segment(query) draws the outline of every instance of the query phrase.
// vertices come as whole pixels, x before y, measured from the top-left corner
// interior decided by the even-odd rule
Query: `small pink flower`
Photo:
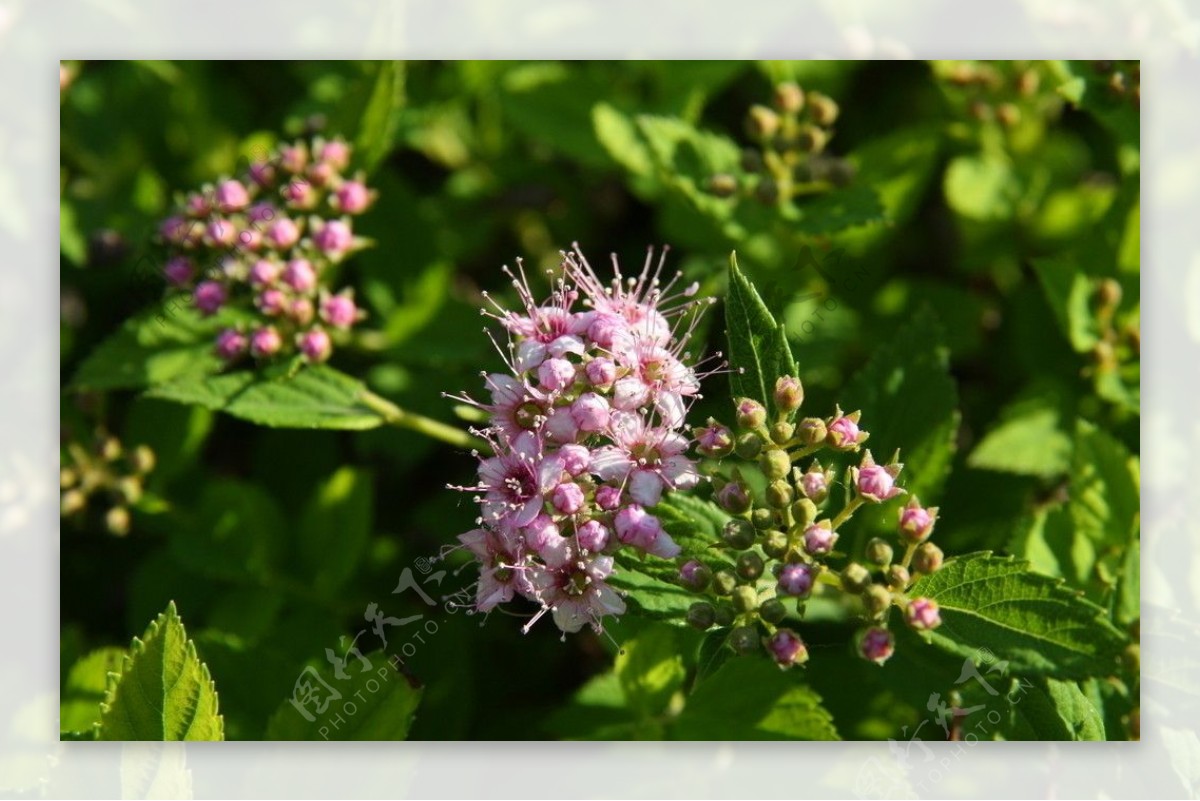
[[[280,266],[275,262],[264,259],[259,259],[251,267],[248,278],[250,285],[257,287],[264,287],[272,284],[278,279],[280,272]]]
[[[236,241],[237,230],[231,221],[223,219],[215,219],[208,223],[205,229],[205,239],[210,246],[217,247],[228,247]]]
[[[159,226],[159,233],[162,238],[168,242],[175,244],[181,244],[187,239],[190,228],[190,223],[184,218],[180,216],[172,216],[165,219]]]
[[[554,456],[542,457],[543,442],[530,432],[522,432],[514,438],[509,449],[501,448],[496,456],[484,459],[479,466],[480,485],[478,489],[485,492],[482,502],[485,523],[495,526],[522,527],[529,524],[539,513],[546,497],[560,481],[563,471],[561,458]]]
[[[327,222],[313,233],[313,244],[324,253],[335,256],[345,253],[353,243],[353,234],[349,226],[341,220],[332,220]]]
[[[209,199],[204,193],[198,192],[194,192],[187,195],[184,206],[186,211],[190,216],[198,218],[206,217],[213,212],[213,206]]]
[[[267,186],[273,182],[275,178],[275,170],[274,165],[269,162],[263,161],[250,163],[248,170],[249,176],[254,183],[261,187]]]
[[[215,192],[215,198],[219,210],[225,213],[230,213],[242,210],[249,204],[250,199],[248,191],[241,182],[233,179],[221,181],[217,186]]]
[[[354,214],[359,214],[367,210],[372,201],[371,194],[367,187],[358,180],[345,181],[337,190],[335,196],[337,210],[343,213]]]
[[[550,358],[543,362],[537,369],[539,385],[542,390],[549,392],[558,392],[568,388],[574,383],[576,373],[575,366],[565,358]]]
[[[225,361],[233,361],[245,353],[248,345],[246,337],[235,329],[228,328],[221,331],[217,336],[215,350],[218,356]]]
[[[318,363],[326,361],[330,357],[332,350],[332,345],[328,335],[323,329],[315,328],[298,335],[297,340],[297,346],[306,361],[310,363]]]
[[[778,578],[777,589],[781,594],[792,597],[807,598],[811,593],[815,579],[815,570],[809,564],[801,563],[787,563],[781,569]]]
[[[169,283],[176,286],[183,286],[189,283],[195,274],[195,270],[191,262],[187,257],[177,256],[167,260],[164,266],[164,274]]]
[[[861,497],[877,503],[885,501],[904,493],[903,489],[895,486],[895,479],[903,466],[899,464],[892,464],[885,466],[877,465],[868,450],[860,466],[851,468],[852,477]]]
[[[585,503],[585,496],[581,487],[573,482],[564,482],[555,487],[550,496],[551,504],[558,513],[566,515],[572,515],[582,509]]]
[[[270,222],[279,214],[271,203],[260,202],[249,207],[247,211],[247,221],[254,225]]]
[[[281,276],[283,282],[297,292],[306,293],[311,291],[316,287],[317,275],[311,263],[305,258],[290,260],[284,268]]]
[[[914,497],[900,512],[899,528],[903,537],[910,542],[919,543],[928,539],[932,533],[936,520],[938,509],[935,507],[925,508],[920,505],[918,499]]]
[[[768,649],[777,664],[783,669],[789,668],[796,664],[802,664],[808,660],[807,648],[799,636],[792,630],[785,628],[780,628],[771,636],[767,642]]]
[[[306,174],[307,178],[314,185],[318,187],[324,187],[329,184],[336,172],[332,166],[326,163],[319,162],[312,165],[307,169]]]
[[[614,519],[614,524],[618,538],[621,542],[663,558],[675,558],[682,550],[663,529],[659,520],[645,511],[640,505],[631,504],[618,511]]]
[[[813,524],[806,529],[804,535],[804,548],[806,553],[812,556],[819,556],[828,555],[832,550],[838,538],[838,534],[830,529],[827,525]]]
[[[310,210],[316,206],[318,198],[317,192],[312,183],[304,178],[296,177],[290,180],[280,188],[279,192],[289,208],[300,210]]]
[[[521,571],[516,567],[519,562],[515,549],[496,533],[483,529],[476,529],[458,536],[459,541],[475,555],[481,565],[476,595],[476,608],[482,612],[486,612],[501,604],[512,600],[521,585]]]
[[[225,288],[222,284],[215,281],[207,280],[198,284],[193,293],[193,301],[197,309],[205,316],[213,315],[223,306],[227,299],[227,293]]]
[[[270,316],[277,316],[283,313],[287,305],[287,299],[283,291],[274,288],[270,288],[259,293],[255,300],[255,304],[260,311],[265,315]]]
[[[939,626],[941,622],[939,606],[935,600],[923,597],[919,597],[911,599],[905,609],[905,620],[913,628],[919,630],[930,630]]]
[[[576,532],[576,538],[580,548],[592,553],[602,552],[610,542],[611,536],[610,530],[597,520],[590,520],[580,525]]]
[[[602,431],[608,426],[610,415],[609,405],[603,396],[589,392],[581,395],[570,407],[570,415],[580,431],[591,433]]]
[[[257,358],[268,358],[278,353],[282,346],[282,338],[274,327],[268,326],[255,330],[250,336],[250,353]]]
[[[279,250],[285,250],[294,246],[300,237],[300,229],[294,221],[285,217],[279,217],[268,227],[266,238],[269,245]]]
[[[863,658],[881,665],[891,657],[894,651],[894,639],[892,634],[886,629],[879,627],[871,627],[862,635],[859,645],[859,652]]]
[[[614,569],[612,556],[597,556],[585,557],[574,553],[569,549],[564,560],[549,562],[545,566],[532,568],[530,580],[537,598],[543,605],[543,611],[550,610],[555,623],[561,631],[575,633],[587,625],[598,631],[602,630],[603,617],[622,614],[627,607],[620,597],[605,581]]]
[[[349,165],[351,149],[347,143],[339,139],[335,139],[322,143],[317,152],[317,159],[329,165],[335,170],[340,171],[346,169]]]
[[[327,297],[321,304],[321,318],[334,327],[345,329],[353,325],[358,316],[358,310],[353,298],[346,294],[340,294]]]
[[[302,143],[297,143],[294,145],[284,145],[279,148],[279,164],[285,170],[292,173],[299,173],[303,171],[308,162],[308,148]]]

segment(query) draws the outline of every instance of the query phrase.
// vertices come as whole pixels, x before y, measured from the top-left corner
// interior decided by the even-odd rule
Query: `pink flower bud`
[[[317,280],[316,273],[311,263],[305,259],[293,259],[287,263],[282,273],[283,282],[297,292],[306,293],[311,291],[315,288]]]
[[[321,318],[334,327],[345,329],[353,325],[357,318],[358,310],[354,301],[350,296],[341,294],[328,297],[321,304]]]
[[[300,237],[300,232],[296,223],[287,217],[280,217],[273,222],[267,230],[267,244],[279,250],[285,250],[296,244]]]
[[[253,264],[249,272],[248,279],[251,285],[257,287],[263,287],[271,285],[278,279],[280,272],[280,267],[276,262],[260,259]]]
[[[270,326],[255,330],[251,335],[250,342],[250,353],[257,358],[267,358],[278,353],[283,343],[278,331]]]
[[[580,430],[589,433],[601,431],[608,425],[610,412],[607,400],[598,394],[589,392],[581,395],[570,407],[571,416]]]
[[[307,179],[316,187],[324,187],[329,184],[336,172],[332,166],[321,161],[310,166],[306,172]]]
[[[798,663],[802,664],[808,660],[807,648],[799,636],[792,630],[785,628],[779,628],[770,638],[767,642],[768,649],[775,661],[781,668],[786,669]]]
[[[585,371],[589,382],[599,389],[609,389],[616,379],[617,370],[615,365],[610,359],[599,357],[588,362]]]
[[[550,407],[547,414],[543,429],[549,439],[556,443],[566,444],[575,442],[578,437],[579,429],[570,412],[569,406]]]
[[[690,559],[679,568],[679,581],[686,588],[694,592],[702,592],[709,586],[713,576],[712,571],[708,566],[696,559]]]
[[[193,301],[197,309],[205,316],[215,314],[224,304],[227,298],[226,288],[218,282],[209,280],[199,283],[193,293]]]
[[[551,503],[555,510],[562,514],[568,515],[575,514],[585,505],[585,497],[582,489],[578,484],[571,482],[565,482],[559,484],[551,493]]]
[[[642,506],[631,504],[618,511],[614,519],[614,524],[618,539],[622,542],[649,552],[654,546],[656,541],[663,532],[660,521],[655,517],[646,512]]]
[[[539,366],[537,371],[540,388],[550,392],[558,392],[570,387],[574,383],[575,375],[575,367],[569,360],[561,358],[549,358]]]
[[[209,199],[205,194],[198,192],[194,192],[187,195],[185,201],[185,209],[189,216],[200,218],[208,216],[212,212],[213,208],[212,204]]]
[[[899,526],[902,536],[910,542],[919,543],[925,541],[932,533],[936,519],[937,507],[927,509],[920,506],[916,498],[913,498],[908,505],[901,510]]]
[[[610,541],[610,531],[597,520],[590,520],[578,527],[576,534],[577,541],[580,548],[592,553],[597,553],[603,551]]]
[[[347,143],[339,139],[335,139],[322,144],[317,154],[319,160],[329,165],[335,170],[340,171],[346,169],[349,165],[351,149]]]
[[[697,451],[705,457],[719,459],[729,455],[733,449],[734,442],[732,433],[730,429],[710,419],[709,424],[696,432]]]
[[[222,219],[215,219],[208,223],[205,229],[205,239],[210,246],[217,247],[226,247],[231,245],[236,241],[237,231],[232,222]]]
[[[562,461],[564,469],[570,476],[575,477],[586,473],[590,464],[591,454],[587,447],[579,444],[566,444],[559,449],[558,454]]]
[[[255,299],[255,305],[262,313],[268,316],[276,316],[282,313],[285,309],[287,305],[287,299],[285,294],[281,290],[274,288],[268,288],[260,293]]]
[[[247,206],[250,200],[248,191],[240,181],[229,179],[221,182],[216,186],[215,197],[219,210],[225,213],[230,213],[239,211]]]
[[[806,529],[804,535],[804,551],[811,556],[827,555],[831,552],[839,535],[826,526],[815,524]]]
[[[866,660],[882,664],[891,657],[894,651],[894,639],[892,634],[886,629],[879,627],[871,627],[861,637],[859,645],[859,653]]]
[[[298,143],[294,145],[284,145],[279,148],[279,164],[285,170],[292,173],[299,173],[304,170],[308,162],[308,151],[306,146],[302,143]]]
[[[530,549],[540,552],[548,546],[552,545],[561,537],[560,530],[551,517],[543,513],[539,513],[531,522],[524,527],[523,534],[526,544]]]
[[[293,300],[286,310],[288,317],[300,326],[306,326],[312,322],[315,316],[315,310],[312,301],[307,298],[302,297]]]
[[[778,578],[777,589],[781,594],[793,597],[806,598],[811,594],[815,578],[815,572],[813,567],[805,563],[787,563],[781,568]]]
[[[596,489],[595,498],[597,506],[601,509],[607,511],[611,511],[618,508],[622,502],[622,494],[620,488],[609,485],[603,485]]]
[[[339,255],[347,251],[353,243],[353,234],[350,226],[340,220],[332,220],[327,222],[313,234],[313,242],[316,247],[325,253],[332,255]]]
[[[255,224],[267,223],[275,219],[278,213],[272,204],[261,202],[253,205],[247,210],[247,218],[250,223]]]
[[[941,624],[939,606],[935,600],[923,597],[919,597],[911,599],[905,609],[905,618],[907,623],[916,630],[931,630]]]
[[[286,202],[289,208],[307,210],[314,208],[318,200],[317,192],[312,183],[304,178],[297,177],[290,180],[280,188],[280,194]]]
[[[359,214],[365,211],[371,203],[370,192],[366,186],[358,181],[345,181],[337,190],[335,194],[336,202],[336,207],[341,213]]]
[[[252,252],[256,252],[261,249],[263,242],[263,238],[262,234],[257,228],[251,227],[241,229],[237,236],[237,242],[239,247]]]
[[[332,345],[328,335],[323,329],[314,328],[297,336],[297,346],[306,361],[310,363],[318,363],[326,361],[332,353]]]
[[[876,465],[868,451],[860,467],[850,469],[859,493],[863,498],[875,502],[883,502],[905,492],[895,485],[895,478],[902,466],[898,464],[884,466]]]
[[[839,416],[827,426],[827,441],[832,447],[843,450],[853,450],[860,441],[861,433],[856,421],[847,416]]]
[[[165,264],[163,270],[167,281],[174,286],[183,286],[189,283],[193,278],[195,271],[191,261],[185,257],[177,256],[168,260]]]
[[[647,507],[652,507],[659,502],[664,488],[663,481],[658,472],[653,470],[639,469],[631,472],[629,478],[629,495],[637,503]]]
[[[273,182],[275,178],[275,168],[270,162],[261,161],[250,164],[248,170],[250,179],[256,184],[261,187],[265,187]]]
[[[801,478],[801,488],[806,498],[817,504],[822,503],[828,496],[828,487],[827,476],[820,469],[807,471]]]
[[[245,353],[248,344],[245,336],[235,329],[228,328],[221,331],[216,338],[215,353],[222,359],[226,361],[233,361]]]
[[[745,486],[736,481],[730,481],[717,492],[716,499],[721,508],[732,514],[741,514],[749,510],[752,504],[752,500]]]
[[[597,345],[605,349],[611,349],[615,341],[629,332],[629,324],[624,318],[611,314],[596,314],[591,320],[587,330],[588,337]]]
[[[159,233],[162,238],[167,241],[174,244],[182,244],[187,238],[190,227],[189,223],[185,218],[178,216],[171,216],[162,221],[159,227]]]

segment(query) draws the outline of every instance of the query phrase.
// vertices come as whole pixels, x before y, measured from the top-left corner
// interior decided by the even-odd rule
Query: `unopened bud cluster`
[[[709,181],[709,192],[721,197],[751,196],[768,205],[784,204],[801,192],[809,193],[825,188],[847,184],[854,175],[849,163],[825,153],[840,109],[834,100],[814,90],[805,91],[796,83],[786,82],[775,87],[772,105],[752,105],[745,119],[746,134],[753,145],[743,150],[738,172],[713,175]]]
[[[75,441],[66,442],[62,453],[60,471],[60,510],[62,517],[82,523],[90,507],[101,506],[104,510],[104,526],[114,536],[124,536],[129,533],[131,522],[130,508],[142,499],[145,478],[155,467],[155,453],[144,444],[127,450],[118,439],[102,430],[97,432],[92,448]]]
[[[251,321],[221,330],[214,343],[215,352],[227,363],[247,358],[263,361],[297,353],[309,363],[323,362],[331,356],[334,340],[363,317],[351,290],[332,291],[337,264],[367,243],[354,233],[352,218],[368,210],[377,193],[367,187],[363,174],[348,174],[353,148],[341,139],[316,139],[283,145],[251,163],[243,177],[223,179],[182,196],[175,212],[162,222],[158,232],[169,253],[162,269],[169,287],[190,294],[190,301],[204,317],[230,308],[248,312]]]
[[[984,128],[998,126],[1002,129],[1016,129],[1024,121],[1053,119],[1061,112],[1062,100],[1054,88],[1061,82],[1051,74],[1045,62],[1023,61],[952,61],[938,63],[936,70],[948,99],[965,112],[966,117]]]
[[[905,622],[916,630],[930,630],[941,623],[936,601],[906,594],[918,574],[937,571],[943,555],[929,540],[939,510],[921,506],[916,498],[900,509],[897,530],[903,559],[894,564],[895,547],[884,539],[871,539],[859,561],[851,561],[838,548],[841,530],[860,506],[884,503],[906,493],[896,482],[902,468],[897,454],[885,464],[878,464],[869,450],[860,450],[870,435],[860,427],[861,413],[846,414],[837,406],[829,417],[803,417],[804,391],[798,378],[779,377],[771,399],[772,412],[756,399],[736,399],[733,428],[712,420],[694,432],[699,455],[712,460],[738,460],[744,464],[730,468],[725,463],[713,471],[714,500],[730,517],[721,534],[724,557],[720,563],[688,558],[680,564],[679,583],[690,591],[709,596],[690,608],[687,621],[698,628],[729,627],[728,644],[738,652],[766,651],[783,669],[805,661],[809,654],[798,632],[784,625],[803,616],[806,601],[818,593],[838,594],[851,604],[865,622],[856,639],[859,655],[880,664],[892,654],[893,638],[887,626],[893,606],[899,609]],[[837,476],[814,455],[823,450],[833,454],[862,452],[857,463],[846,470],[847,500],[839,510],[830,507]]]

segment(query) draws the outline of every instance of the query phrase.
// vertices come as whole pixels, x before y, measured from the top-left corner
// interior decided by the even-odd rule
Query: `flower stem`
[[[807,446],[789,455],[792,462],[796,462],[820,450],[824,446],[821,444]]]
[[[359,398],[364,405],[381,416],[385,422],[396,427],[408,429],[461,448],[490,452],[491,449],[487,442],[457,427],[405,410],[383,397],[366,389]]]
[[[836,531],[841,525],[845,523],[864,502],[863,498],[859,497],[854,497],[831,522],[831,528]]]
[[[909,543],[906,548],[906,550],[901,562],[901,566],[906,569],[908,569],[917,547],[917,543]]]

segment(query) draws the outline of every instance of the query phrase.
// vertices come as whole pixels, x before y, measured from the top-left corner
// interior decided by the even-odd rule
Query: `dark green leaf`
[[[326,592],[336,589],[351,576],[365,551],[371,532],[373,504],[373,485],[370,474],[344,466],[320,484],[300,517],[299,549],[306,573],[319,591]]]
[[[686,674],[680,650],[676,628],[659,623],[644,628],[631,640],[624,642],[616,659],[615,670],[625,697],[634,713],[644,719],[664,712],[673,694],[682,687]]]
[[[1021,678],[1007,696],[1007,704],[1001,707],[1008,712],[1007,738],[1014,740],[1055,741],[1085,740],[1090,741],[1105,740],[1105,729],[1102,716],[1080,689],[1076,682],[1050,679],[1025,680]]]
[[[797,376],[797,369],[783,327],[769,311],[754,286],[738,267],[735,254],[730,255],[729,286],[725,313],[729,346],[731,391],[734,397],[746,397],[758,400],[769,407],[773,405],[773,392],[776,379],[785,375]]]

